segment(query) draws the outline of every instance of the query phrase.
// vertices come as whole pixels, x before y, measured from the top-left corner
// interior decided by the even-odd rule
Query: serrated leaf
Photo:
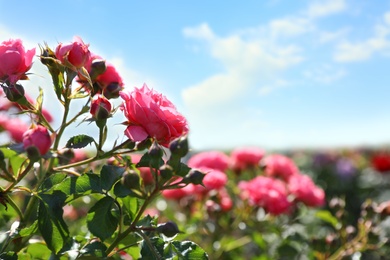
[[[101,170],[100,175],[101,179],[101,183],[102,189],[106,190],[107,191],[111,190],[112,186],[120,179],[125,171],[124,167],[115,166],[111,165],[104,165]]]
[[[152,245],[154,249],[151,249],[149,244],[144,240],[141,245],[141,259],[165,259],[162,257],[164,254],[164,248],[165,244],[164,240],[160,237],[152,237],[154,238],[150,238],[151,245]],[[156,255],[157,253],[157,257]]]
[[[112,236],[116,229],[119,221],[117,216],[112,213],[112,210],[114,206],[114,199],[107,196],[97,201],[95,205],[89,210],[87,217],[87,225],[90,232],[94,235],[98,237],[103,241],[108,238]]]
[[[122,198],[128,196],[136,197],[139,198],[143,198],[141,193],[138,190],[138,193],[136,193],[136,190],[132,190],[123,185],[122,182],[117,182],[114,186],[114,194],[118,197]]]
[[[188,260],[205,260],[209,259],[207,254],[200,246],[195,243],[191,241],[172,241],[171,243],[176,249],[181,254],[179,259]]]
[[[103,243],[99,241],[95,241],[91,243],[90,243],[81,250],[80,252],[82,256],[79,258],[77,259],[83,259],[83,257],[88,257],[86,256],[102,259],[106,257],[107,256],[105,252],[107,250],[107,246]]]
[[[62,217],[63,213],[63,209],[62,208],[66,199],[66,195],[60,191],[55,191],[51,194],[40,194],[40,199],[41,199],[38,210],[38,227],[46,243],[48,248],[57,254],[70,240],[69,231],[67,226]]]
[[[40,188],[40,191],[43,192],[48,190],[52,188],[56,185],[61,183],[67,176],[64,174],[56,173],[58,174],[54,174],[47,178],[43,183]]]
[[[70,138],[66,144],[66,147],[69,148],[73,148],[78,149],[82,148],[96,141],[91,137],[87,135],[81,134],[80,135],[74,136]]]
[[[72,195],[76,197],[92,193],[102,193],[101,183],[100,178],[97,174],[90,173],[86,173],[78,177],[68,177],[60,183],[53,186],[52,190],[56,191],[60,191],[68,196]]]

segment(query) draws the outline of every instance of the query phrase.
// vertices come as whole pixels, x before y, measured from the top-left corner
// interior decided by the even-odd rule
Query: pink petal
[[[126,130],[125,131],[125,135],[131,139],[132,140],[136,142],[145,140],[148,136],[148,134],[144,129],[144,128],[140,126],[136,126],[132,125],[134,126],[128,126]]]

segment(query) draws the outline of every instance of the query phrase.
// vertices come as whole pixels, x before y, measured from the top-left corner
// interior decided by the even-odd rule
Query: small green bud
[[[140,177],[138,173],[133,170],[131,170],[127,172],[122,176],[121,182],[124,186],[130,189],[137,189],[137,191],[140,187]]]
[[[91,68],[90,76],[92,80],[94,79],[101,74],[105,72],[106,68],[106,64],[105,60],[100,59],[96,59],[92,61]]]
[[[178,138],[177,138],[170,143],[169,148],[172,154],[175,155],[182,157],[183,157],[188,154],[189,148],[188,139],[186,135]]]
[[[8,87],[4,87],[3,89],[5,93],[7,98],[12,102],[15,102],[24,97],[25,93],[23,86],[19,84],[15,84]]]
[[[166,236],[167,237],[172,237],[180,233],[180,229],[179,231],[177,224],[171,221],[169,221],[163,224],[158,225],[158,226],[156,229],[156,231]]]
[[[165,164],[161,166],[159,170],[160,174],[160,176],[161,176],[163,180],[169,180],[173,175],[173,168],[169,165]]]
[[[154,141],[150,147],[148,151],[148,153],[151,159],[158,159],[162,158],[163,154],[163,151],[160,145],[155,141]]]

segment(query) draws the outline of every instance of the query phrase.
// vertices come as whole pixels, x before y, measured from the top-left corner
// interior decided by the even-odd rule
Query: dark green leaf
[[[182,163],[181,162],[176,170],[176,175],[181,176],[183,177],[187,175],[191,169],[191,168],[186,165],[187,164]]]
[[[138,162],[136,166],[139,167],[152,167],[157,169],[164,164],[164,162],[162,158],[154,159],[147,153],[145,153],[141,158],[139,162]]]
[[[114,199],[110,197],[105,197],[100,200],[89,210],[87,218],[87,222],[88,228],[92,234],[98,237],[103,241],[108,238],[112,236],[116,229],[118,225],[118,217],[113,214],[112,210],[114,206]]]
[[[142,198],[142,194],[140,194],[139,190],[137,194],[135,190],[134,191],[130,189],[124,185],[123,186],[122,182],[117,182],[114,186],[114,193],[117,197],[121,197],[122,198],[128,196],[140,198]]]
[[[143,260],[156,259],[165,259],[162,257],[164,254],[164,247],[165,243],[163,239],[160,237],[152,237],[154,238],[150,238],[150,244],[149,244],[144,240],[141,245],[141,259]],[[154,248],[150,248],[151,245]]]
[[[101,185],[104,190],[108,191],[112,188],[113,184],[119,180],[122,176],[125,171],[125,169],[126,168],[117,166],[109,165],[104,165],[101,170],[100,174],[101,178]]]
[[[48,248],[57,254],[70,240],[68,228],[62,217],[63,213],[63,207],[66,199],[66,195],[60,191],[55,191],[51,194],[40,194],[41,199],[38,210],[38,227],[46,243]]]
[[[107,249],[106,245],[103,243],[99,241],[94,241],[83,248],[80,252],[82,255],[83,256],[92,256],[97,258],[102,259],[107,256],[105,252]]]
[[[200,246],[193,242],[189,241],[173,241],[172,244],[176,249],[179,255],[179,259],[188,260],[192,259],[195,260],[205,260],[209,259],[207,254]]]
[[[5,260],[17,260],[18,258],[17,254],[14,252],[5,252],[0,254],[0,259]]]
[[[82,148],[95,141],[93,138],[87,135],[82,134],[80,135],[74,136],[70,138],[66,144],[66,147],[69,148],[73,148],[77,149]]]
[[[56,185],[62,182],[67,177],[65,174],[57,173],[52,175],[44,181],[40,188],[41,192],[47,191],[48,190],[52,188]]]
[[[74,195],[76,197],[91,193],[102,193],[102,191],[100,181],[100,177],[96,174],[87,173],[79,177],[68,177],[58,184],[53,187],[53,190],[57,190],[62,192],[68,196]]]

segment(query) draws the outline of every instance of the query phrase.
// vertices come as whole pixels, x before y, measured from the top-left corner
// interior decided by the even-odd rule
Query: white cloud
[[[347,7],[345,0],[329,0],[325,1],[317,1],[309,5],[309,6],[306,12],[307,16],[311,18],[317,18],[339,13],[345,10]]]
[[[305,77],[316,82],[324,84],[328,84],[338,80],[345,76],[347,73],[345,69],[343,68],[336,68],[333,66],[329,64],[322,64],[317,67],[311,68],[304,71],[303,74]]]
[[[271,83],[263,86],[259,88],[258,93],[261,96],[265,96],[278,89],[289,86],[290,84],[292,84],[287,81],[282,79],[277,79]]]
[[[383,19],[381,23],[374,26],[373,31],[374,31],[373,36],[365,40],[362,40],[358,42],[352,43],[350,41],[346,41],[342,42],[336,46],[336,51],[333,57],[335,61],[340,62],[349,62],[362,61],[371,58],[373,54],[378,52],[390,50],[390,42],[387,38],[390,33],[390,12],[384,13]]]

